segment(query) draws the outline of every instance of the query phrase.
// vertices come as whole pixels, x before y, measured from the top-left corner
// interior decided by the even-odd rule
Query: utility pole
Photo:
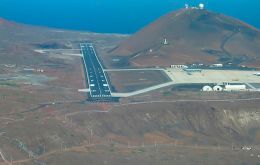
[[[157,141],[154,141],[154,145],[156,152],[157,150]]]
[[[43,144],[43,154],[45,154],[46,150],[45,144]]]
[[[60,150],[63,151],[63,142],[61,142]]]
[[[218,150],[219,152],[220,150],[220,146],[218,142],[218,148],[217,146]]]
[[[91,140],[90,138],[92,144],[93,142],[93,130],[91,128],[90,133],[91,138],[90,136]]]
[[[90,133],[88,143],[91,144],[92,144],[93,138],[93,131],[91,127],[89,130]]]

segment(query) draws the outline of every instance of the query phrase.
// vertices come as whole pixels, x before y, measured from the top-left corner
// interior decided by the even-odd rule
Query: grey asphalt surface
[[[90,96],[93,98],[105,98],[112,97],[111,95],[111,91],[103,68],[98,58],[94,47],[92,43],[85,43],[81,44],[81,52],[83,55],[84,66],[86,71],[85,73],[87,74],[86,77],[88,77],[88,81],[90,92]]]

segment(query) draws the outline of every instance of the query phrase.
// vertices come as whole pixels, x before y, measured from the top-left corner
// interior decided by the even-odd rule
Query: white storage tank
[[[202,89],[202,91],[209,92],[209,91],[213,91],[212,87],[208,86],[204,86]]]
[[[216,91],[223,91],[223,88],[221,86],[217,85],[213,87],[213,90]]]
[[[225,91],[245,91],[246,89],[246,85],[240,84],[242,85],[233,85],[227,84],[229,85],[225,85]]]
[[[200,3],[199,5],[199,9],[203,10],[205,6],[204,4]]]

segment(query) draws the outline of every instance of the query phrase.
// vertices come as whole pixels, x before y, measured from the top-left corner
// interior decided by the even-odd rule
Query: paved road
[[[128,97],[137,95],[152,91],[162,88],[167,87],[173,85],[177,84],[176,83],[171,81],[172,82],[169,82],[161,84],[146,88],[132,92],[126,93],[112,93],[112,96],[117,97]]]
[[[223,40],[220,47],[225,56],[226,56],[231,59],[232,59],[232,55],[229,51],[225,49],[225,45],[229,42],[229,40],[239,33],[239,31],[235,31],[233,32]]]
[[[111,94],[111,92],[107,79],[102,66],[96,54],[95,48],[94,47],[92,43],[85,43],[80,45],[81,47],[81,52],[83,56],[82,58],[83,58],[84,65],[88,79],[88,83],[90,91],[90,96],[93,98],[107,98],[112,97]]]
[[[164,69],[162,68],[139,68],[135,69],[104,69],[105,72],[114,72],[119,71],[117,72],[128,71],[164,71]]]

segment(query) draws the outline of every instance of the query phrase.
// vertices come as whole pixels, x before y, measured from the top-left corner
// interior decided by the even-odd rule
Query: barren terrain
[[[141,70],[139,71],[114,71],[108,72],[109,77],[111,82],[111,84],[113,84],[114,91],[119,92],[130,92],[138,90],[163,83],[168,82],[169,80],[167,76],[161,71],[153,71]]]
[[[179,164],[188,165],[193,164],[224,165],[258,165],[260,161],[260,151],[259,147],[260,141],[260,111],[259,107],[260,93],[205,93],[198,91],[189,92],[185,91],[176,92],[172,86],[144,94],[122,99],[118,102],[112,103],[99,103],[86,101],[86,94],[77,91],[86,87],[81,58],[74,54],[80,54],[78,44],[85,41],[91,41],[96,44],[102,61],[108,69],[111,65],[111,58],[104,53],[128,37],[120,35],[108,35],[66,31],[17,24],[2,20],[0,24],[1,43],[0,48],[0,143],[0,165],[38,165],[89,164],[93,165],[108,164],[114,165],[125,164]],[[165,81],[159,72],[147,72],[146,78],[141,71],[130,74],[112,76],[112,83],[124,83],[125,79],[135,79],[142,81],[146,81],[148,85]],[[252,146],[253,150],[249,151],[242,150],[240,146]],[[126,90],[123,86],[121,90]]]

